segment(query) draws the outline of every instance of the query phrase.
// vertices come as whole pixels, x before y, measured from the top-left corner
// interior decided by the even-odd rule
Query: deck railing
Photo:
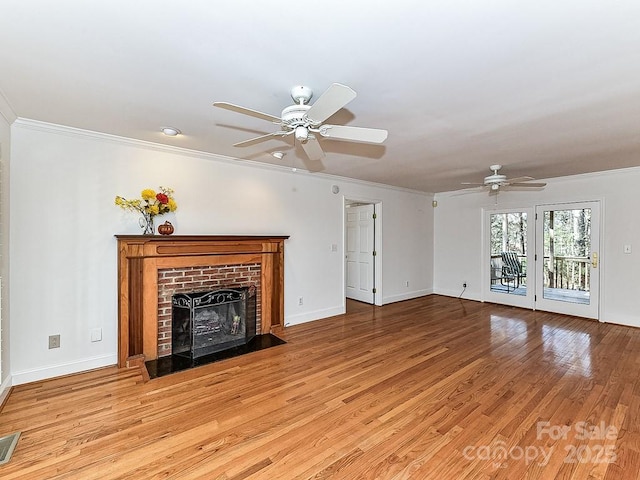
[[[553,271],[551,276],[549,270],[549,256],[545,256],[543,268],[544,282],[545,287],[561,288],[565,289],[586,291],[590,291],[590,259],[587,257],[565,256],[553,256]]]
[[[587,257],[565,256],[553,256],[553,273],[550,278],[549,269],[550,256],[545,256],[543,265],[544,287],[559,288],[586,291],[590,291],[590,259]],[[499,279],[501,266],[501,254],[496,255],[491,255],[492,267],[496,271],[492,273],[492,279],[495,278]],[[520,254],[518,257],[522,265],[525,272],[528,272],[527,265],[526,256]],[[525,285],[527,280],[522,280]]]

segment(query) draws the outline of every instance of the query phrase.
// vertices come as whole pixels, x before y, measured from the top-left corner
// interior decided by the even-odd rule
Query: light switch
[[[91,330],[91,342],[97,342],[102,341],[102,329],[100,328],[95,328]]]
[[[623,250],[624,253],[627,254],[631,254],[632,252],[632,246],[630,245],[624,245]]]

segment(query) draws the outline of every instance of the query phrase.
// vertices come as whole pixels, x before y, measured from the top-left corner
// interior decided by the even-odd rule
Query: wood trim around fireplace
[[[126,367],[134,356],[139,363],[140,354],[147,360],[157,359],[158,330],[158,270],[163,268],[197,266],[213,266],[227,264],[240,264],[259,263],[261,267],[261,333],[265,334],[282,329],[284,320],[284,242],[290,236],[204,236],[116,235],[118,243],[118,349],[118,367]]]

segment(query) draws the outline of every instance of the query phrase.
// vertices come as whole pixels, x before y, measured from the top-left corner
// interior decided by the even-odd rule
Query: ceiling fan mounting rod
[[[290,94],[292,98],[297,104],[301,105],[305,105],[309,102],[313,95],[312,91],[309,87],[303,86],[295,86],[291,90]]]

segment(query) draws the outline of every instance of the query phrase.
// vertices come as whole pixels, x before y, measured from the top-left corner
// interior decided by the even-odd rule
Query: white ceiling
[[[459,189],[461,181],[481,181],[491,164],[499,163],[508,177],[527,175],[544,178],[640,165],[640,2],[636,0],[429,0],[288,2],[184,0],[101,0],[3,0],[0,10],[0,90],[17,116],[256,161],[274,163],[430,192]],[[388,129],[390,135],[383,146],[321,140],[327,158],[311,166],[299,147],[278,138],[240,149],[231,144],[275,130],[271,123],[211,106],[214,101],[226,101],[276,115],[292,102],[288,92],[296,84],[312,87],[315,99],[334,81],[351,86],[359,96],[330,119],[329,123]],[[161,126],[177,126],[185,134],[171,139],[160,134]],[[287,153],[281,161],[268,154],[275,151]]]

